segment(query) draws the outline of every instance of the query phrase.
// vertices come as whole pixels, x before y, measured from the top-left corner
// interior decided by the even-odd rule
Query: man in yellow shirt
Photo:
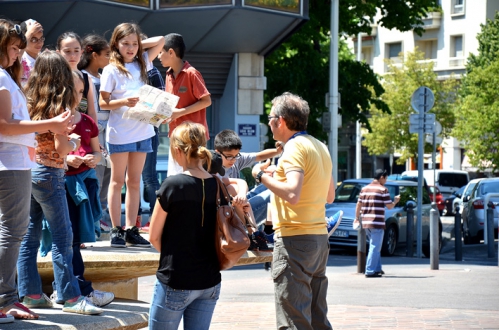
[[[325,274],[329,249],[328,236],[325,219],[325,204],[333,202],[335,190],[332,174],[332,163],[326,145],[306,133],[309,111],[308,103],[299,96],[289,93],[285,93],[273,99],[269,120],[269,125],[273,133],[274,139],[285,143],[284,150],[277,166],[269,166],[269,162],[255,165],[252,172],[257,182],[262,183],[274,193],[271,202],[271,212],[275,234],[272,270],[275,292],[277,328],[306,330],[333,329],[327,318],[327,304],[326,300],[328,280]]]

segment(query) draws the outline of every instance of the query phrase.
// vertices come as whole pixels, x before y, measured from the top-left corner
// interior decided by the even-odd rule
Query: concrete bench
[[[130,247],[123,249],[111,248],[108,241],[98,241],[100,242],[86,244],[87,248],[82,250],[82,255],[85,266],[85,278],[93,282],[93,288],[100,290],[113,292],[117,298],[121,298],[137,300],[138,294],[138,278],[145,276],[155,275],[156,273],[159,261],[159,253],[153,248],[138,248]],[[37,261],[38,265],[38,269],[43,283],[43,292],[52,293],[53,270],[51,254],[45,257],[39,257]],[[247,251],[239,261],[237,265],[245,265],[269,262],[272,261],[272,252]]]
[[[133,330],[147,328],[148,324],[149,303],[123,299],[116,299],[113,303],[105,307],[103,312],[100,316],[82,315],[62,312],[62,305],[57,305],[53,308],[45,309],[38,309],[34,310],[41,316],[38,320],[17,320],[13,323],[4,324],[0,325],[0,329],[17,330],[28,330],[32,329],[41,330],[55,329],[64,330],[110,329],[118,329]]]

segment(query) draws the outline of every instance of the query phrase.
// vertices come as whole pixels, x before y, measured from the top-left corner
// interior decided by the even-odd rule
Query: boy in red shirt
[[[165,91],[176,95],[180,98],[176,108],[173,112],[169,124],[169,135],[179,125],[185,121],[190,121],[201,124],[205,127],[207,141],[209,138],[209,132],[206,119],[206,108],[211,105],[211,96],[205,85],[204,79],[200,73],[186,61],[183,60],[184,53],[186,48],[183,38],[180,34],[172,33],[165,36],[165,43],[163,49],[159,54],[158,57],[163,67],[169,67],[166,73],[165,82]],[[168,176],[182,172],[182,168],[175,162],[170,152],[168,166]]]

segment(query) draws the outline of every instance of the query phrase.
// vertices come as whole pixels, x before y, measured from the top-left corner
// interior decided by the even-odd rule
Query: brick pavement
[[[348,305],[329,305],[328,317],[335,330],[348,329],[386,329],[423,330],[444,329],[448,330],[457,329],[499,329],[499,311],[456,309],[446,309],[434,308],[430,309],[399,307],[362,306]],[[275,310],[274,303],[221,302],[217,304],[212,322],[211,329],[216,330],[249,329],[259,329],[270,330],[276,329],[275,322]]]

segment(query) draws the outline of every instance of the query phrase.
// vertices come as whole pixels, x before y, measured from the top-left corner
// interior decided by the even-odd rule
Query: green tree
[[[323,132],[320,120],[322,113],[327,111],[325,96],[329,89],[329,62],[331,1],[309,0],[309,20],[302,27],[265,59],[265,74],[267,78],[267,90],[265,94],[266,114],[270,112],[270,102],[273,97],[287,91],[298,94],[308,101],[311,109],[308,131],[317,138],[326,139],[327,133]],[[415,33],[422,33],[422,18],[425,17],[427,8],[437,5],[435,0],[341,0],[339,11],[339,32],[349,35],[355,35],[361,32],[370,33],[372,22],[390,29],[395,28],[405,31],[414,29]],[[388,106],[379,100],[384,88],[379,83],[378,78],[368,65],[356,61],[344,42],[340,40],[339,63],[339,91],[341,95],[341,107],[340,111],[344,123],[359,120],[369,127],[366,115],[373,105],[385,112],[389,112]],[[378,10],[383,14],[378,21],[373,22]],[[267,123],[266,116],[262,116],[261,121]]]
[[[481,26],[481,32],[477,36],[479,46],[477,55],[471,54],[468,59],[467,66],[467,74],[463,78],[463,87],[460,92],[460,103],[456,110],[456,123],[452,135],[463,142],[466,147],[466,153],[470,160],[471,165],[481,169],[488,167],[495,168],[499,161],[499,155],[498,151],[499,143],[499,96],[497,92],[497,86],[499,86],[499,62],[498,58],[499,52],[499,13],[496,13],[494,20],[488,20],[486,24]]]
[[[409,115],[415,113],[410,104],[411,96],[416,89],[424,85],[433,91],[435,98],[435,104],[429,113],[435,113],[436,119],[442,126],[442,136],[448,137],[454,122],[453,103],[455,99],[457,80],[452,78],[442,82],[437,79],[437,75],[433,70],[433,62],[424,61],[424,54],[416,49],[414,53],[406,53],[406,57],[400,57],[401,63],[397,64],[389,61],[388,64],[390,73],[384,76],[383,86],[385,91],[381,98],[391,110],[391,114],[381,111],[374,106],[371,110],[372,116],[369,120],[372,131],[365,135],[364,145],[368,148],[369,154],[380,154],[398,152],[402,154],[397,163],[403,164],[407,159],[416,155],[418,150],[418,134],[410,134],[409,129]],[[431,151],[431,145],[426,144],[427,151]]]

